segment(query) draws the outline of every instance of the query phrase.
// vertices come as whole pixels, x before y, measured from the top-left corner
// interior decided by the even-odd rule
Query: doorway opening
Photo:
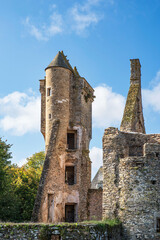
[[[70,204],[68,205],[69,204],[65,205],[65,222],[75,222],[75,204]]]

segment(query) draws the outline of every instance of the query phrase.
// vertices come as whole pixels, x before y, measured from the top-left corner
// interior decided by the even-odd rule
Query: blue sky
[[[159,122],[160,116],[160,0],[89,0],[82,1],[70,0],[41,0],[37,1],[33,0],[7,0],[1,1],[0,16],[0,73],[1,77],[0,100],[0,135],[6,139],[12,144],[13,162],[21,164],[24,162],[25,158],[30,156],[34,153],[44,149],[44,140],[39,130],[40,114],[40,107],[39,80],[45,76],[44,69],[52,60],[59,50],[63,50],[68,57],[72,66],[77,66],[79,72],[95,89],[96,98],[93,107],[93,138],[90,145],[93,164],[93,175],[102,163],[101,157],[102,139],[104,129],[110,126],[114,126],[119,127],[129,86],[130,70],[130,64],[129,59],[134,58],[139,58],[142,66],[142,86],[144,113],[146,129],[147,133],[160,133],[160,126]]]

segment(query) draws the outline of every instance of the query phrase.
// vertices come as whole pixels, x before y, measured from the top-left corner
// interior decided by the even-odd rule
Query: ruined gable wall
[[[124,230],[124,236],[128,239],[159,239],[159,235],[156,231],[156,215],[159,214],[160,208],[160,154],[160,146],[159,141],[160,135],[150,135],[131,133],[127,133],[121,132],[114,128],[105,129],[105,133],[103,138],[104,158],[104,177],[103,200],[103,218],[108,217],[110,218],[117,217],[123,222]]]
[[[139,59],[131,59],[130,62],[131,69],[130,82],[130,86],[124,111],[124,112],[120,128],[121,131],[134,132],[145,133],[145,129],[144,122],[142,105],[141,90],[141,67]]]

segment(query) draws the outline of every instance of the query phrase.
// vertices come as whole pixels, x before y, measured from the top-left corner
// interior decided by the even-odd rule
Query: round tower
[[[69,98],[70,86],[70,82],[72,75],[72,73],[65,61],[61,52],[59,52],[56,56],[46,69],[45,68],[46,74],[46,121],[45,136],[46,152],[48,147],[49,143],[52,139],[51,135],[54,130],[53,128],[53,124],[55,120],[60,120],[60,124],[58,138],[62,134],[61,138],[63,139],[62,141],[65,145],[66,143],[67,142],[64,143],[64,139],[66,139],[63,135],[63,129],[67,129],[69,122]]]
[[[33,220],[43,222],[76,222],[78,219],[82,220],[87,219],[87,206],[88,189],[90,185],[91,167],[91,163],[89,157],[89,145],[88,143],[91,137],[91,106],[93,99],[93,90],[84,78],[80,77],[77,71],[73,70],[66,57],[63,52],[59,52],[46,69],[46,78],[40,81],[41,103],[41,131],[45,139],[45,144],[46,156],[37,196],[33,213]]]

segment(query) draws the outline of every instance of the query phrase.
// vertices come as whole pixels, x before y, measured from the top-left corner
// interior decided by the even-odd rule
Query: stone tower
[[[160,239],[160,134],[145,134],[144,123],[142,109],[140,74],[140,64],[138,59],[133,59],[131,62],[131,84],[128,95],[125,108],[120,131],[116,128],[111,127],[105,130],[103,141],[103,172],[104,176],[103,183],[103,218],[118,218],[121,220],[123,228],[123,239],[130,240],[145,240],[143,239],[153,240]]]
[[[91,117],[92,113],[93,89],[85,79],[80,76],[76,68],[72,68],[63,52],[59,52],[46,69],[46,78],[40,81],[41,103],[41,131],[45,140],[45,147],[46,157],[40,182],[37,196],[33,212],[33,221],[42,222],[61,222],[65,221],[70,222],[74,222],[78,220],[87,220],[87,195],[91,182],[91,162],[89,158],[89,145],[92,135],[92,124]]]

